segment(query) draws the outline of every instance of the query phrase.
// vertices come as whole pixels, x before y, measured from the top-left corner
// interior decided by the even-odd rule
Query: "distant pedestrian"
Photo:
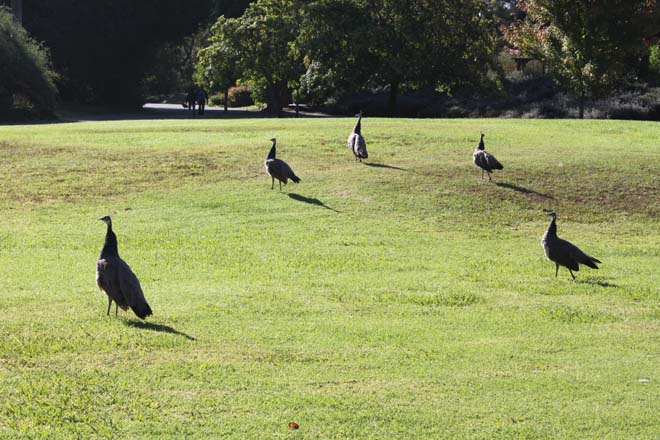
[[[195,91],[192,87],[188,92],[186,96],[186,101],[188,110],[190,111],[192,116],[195,116],[196,95]]]
[[[208,99],[208,96],[206,91],[201,87],[200,87],[197,92],[196,98],[198,107],[198,111],[199,115],[203,115],[204,113],[206,103]]]

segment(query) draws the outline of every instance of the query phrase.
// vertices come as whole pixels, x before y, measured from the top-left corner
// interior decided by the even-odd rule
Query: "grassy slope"
[[[145,121],[0,127],[0,437],[117,438],[205,437],[252,438],[591,437],[595,438],[656,437],[660,416],[659,276],[660,128],[654,123],[603,121],[478,120],[363,120],[371,158],[364,164],[355,164],[343,142],[354,122],[348,119]],[[94,268],[105,230],[98,217],[112,212],[121,254],[138,274],[155,315],[145,325],[129,313],[105,317],[106,297],[95,288]],[[574,284],[563,268],[555,280],[553,265],[544,259],[539,240],[548,222],[541,209],[557,209],[559,234],[605,262],[600,271],[582,270]],[[302,179],[302,184],[273,192],[261,165],[274,135],[281,139],[279,153]],[[486,131],[486,146],[506,167],[493,184],[480,181],[470,158],[480,130]],[[293,419],[302,426],[295,432],[286,427]]]

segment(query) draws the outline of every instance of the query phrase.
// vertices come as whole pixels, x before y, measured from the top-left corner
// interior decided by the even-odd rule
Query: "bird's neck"
[[[276,143],[274,140],[270,151],[267,157],[267,160],[274,159],[276,158]]]
[[[478,149],[480,150],[484,150],[485,146],[483,139],[483,135],[481,135],[480,141],[478,145]]]
[[[361,116],[360,116],[357,121],[354,129],[354,133],[361,134]]]
[[[110,257],[119,257],[118,252],[118,248],[117,239],[115,234],[112,229],[112,225],[108,225],[107,231],[103,248],[101,252],[101,258]]]
[[[553,237],[557,237],[557,231],[556,220],[553,218],[551,221],[550,225],[549,225],[545,235],[548,236]]]

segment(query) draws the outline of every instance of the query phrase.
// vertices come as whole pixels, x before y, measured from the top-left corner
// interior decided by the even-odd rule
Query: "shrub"
[[[251,93],[250,87],[246,86],[237,86],[229,88],[228,99],[228,107],[244,107],[249,106],[254,104]]]
[[[216,106],[220,106],[224,105],[224,95],[222,94],[215,94],[211,96],[210,95],[209,101],[210,105]]]
[[[52,116],[54,112],[56,91],[53,72],[49,68],[50,64],[48,52],[43,46],[31,39],[25,30],[13,20],[12,15],[7,8],[0,7],[0,118],[7,119],[16,118],[17,115],[23,116],[44,117]]]

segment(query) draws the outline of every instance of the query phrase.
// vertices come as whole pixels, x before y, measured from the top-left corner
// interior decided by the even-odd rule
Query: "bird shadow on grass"
[[[591,277],[580,278],[576,278],[575,282],[579,284],[586,284],[590,285],[603,287],[608,288],[618,288],[618,285],[610,282],[606,279],[602,277],[597,277],[589,276]]]
[[[537,191],[527,188],[512,184],[503,182],[495,182],[496,186],[509,189],[524,194],[534,195],[545,198],[550,199],[554,199],[554,197],[550,195],[537,192]]]
[[[363,162],[364,165],[370,167],[380,168],[384,168],[402,171],[406,171],[406,169],[394,166],[378,163],[373,163]]]
[[[145,329],[160,332],[168,333],[184,337],[189,340],[195,341],[195,338],[185,333],[179,331],[170,326],[140,321],[134,320],[127,320],[129,321],[124,321],[125,325],[136,328]]]
[[[319,206],[332,211],[339,213],[340,211],[326,205],[321,201],[315,198],[306,197],[295,193],[288,193],[287,195],[294,200],[313,205]]]

